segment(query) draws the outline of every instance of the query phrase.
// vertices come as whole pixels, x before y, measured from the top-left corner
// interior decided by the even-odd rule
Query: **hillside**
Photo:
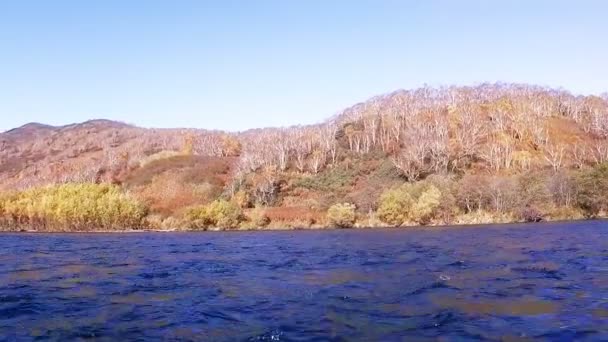
[[[579,195],[585,191],[581,186],[584,174],[594,172],[608,159],[608,96],[574,96],[566,91],[519,84],[486,84],[474,87],[425,88],[399,91],[375,97],[346,109],[339,115],[319,125],[260,129],[236,133],[188,129],[146,129],[107,120],[95,120],[63,127],[29,124],[0,134],[0,190],[9,193],[51,184],[81,183],[114,184],[146,207],[146,225],[168,227],[202,219],[194,214],[193,208],[219,203],[225,207],[215,208],[226,217],[226,207],[245,213],[237,221],[257,225],[295,226],[340,225],[327,210],[339,203],[333,213],[352,213],[359,225],[388,225],[501,221],[543,218],[574,218],[590,214]],[[411,207],[408,213],[387,213],[389,200],[397,207]],[[593,216],[604,212],[603,204],[594,203]],[[414,214],[412,208],[425,213],[424,205],[432,207],[427,214]],[[208,227],[221,224],[200,222],[192,226]]]

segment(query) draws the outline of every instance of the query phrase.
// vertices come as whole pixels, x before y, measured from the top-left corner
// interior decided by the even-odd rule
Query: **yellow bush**
[[[217,200],[207,205],[191,208],[186,214],[186,219],[190,228],[200,229],[217,228],[237,228],[242,220],[243,218],[242,210],[237,204],[223,200]]]
[[[241,208],[247,208],[251,207],[251,200],[250,195],[246,192],[242,190],[236,192],[233,197],[232,200],[238,204]]]
[[[330,224],[336,227],[343,228],[348,228],[353,227],[356,220],[355,205],[348,203],[343,203],[341,204],[336,204],[332,206],[328,209],[327,216],[328,221],[329,220]]]
[[[410,220],[410,208],[414,205],[414,200],[410,194],[402,187],[393,189],[387,191],[381,195],[379,208],[378,208],[377,213],[378,217],[383,221],[389,224],[399,226]]]
[[[4,199],[0,213],[3,223],[8,226],[20,228],[30,228],[38,230],[84,230],[109,229],[140,228],[147,213],[145,206],[124,193],[117,186],[105,184],[64,184],[31,189],[13,194]]]
[[[426,190],[422,191],[417,200],[414,204],[412,210],[412,219],[418,222],[423,223],[429,220],[433,215],[434,211],[440,206],[442,194],[435,186],[431,185]]]
[[[420,224],[426,224],[433,218],[441,203],[442,193],[434,185],[422,182],[416,183],[407,183],[397,188],[394,188],[383,193],[380,199],[380,204],[377,213],[379,218],[388,224],[399,226],[414,222]]]
[[[270,219],[266,213],[264,209],[258,207],[252,210],[248,213],[247,217],[251,224],[256,228],[266,227],[270,222]]]
[[[8,216],[6,215],[6,211],[5,209],[7,204],[9,200],[9,196],[5,194],[0,194],[0,221],[6,221],[5,216]]]

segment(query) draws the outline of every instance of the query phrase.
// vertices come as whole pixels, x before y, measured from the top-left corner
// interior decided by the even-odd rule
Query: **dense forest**
[[[147,129],[102,119],[60,127],[32,123],[0,134],[0,228],[6,230],[36,230],[40,231],[150,229],[257,229],[439,225],[578,219],[605,216],[608,202],[608,96],[576,96],[562,90],[519,84],[485,84],[473,87],[453,87],[401,90],[356,104],[323,123],[316,125],[258,129],[235,133],[190,129]]]

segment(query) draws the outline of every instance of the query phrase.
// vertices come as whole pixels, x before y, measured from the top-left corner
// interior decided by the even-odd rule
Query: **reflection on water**
[[[558,312],[559,305],[555,302],[540,300],[534,298],[524,299],[482,299],[477,301],[463,300],[451,297],[441,297],[433,300],[434,304],[442,308],[449,308],[456,309],[471,315],[488,315],[523,316],[549,314],[554,314]]]
[[[58,340],[92,338],[104,340],[256,340],[485,340],[509,341],[548,340],[608,340],[608,224],[592,222],[440,229],[301,231],[296,232],[91,234],[87,235],[55,234],[0,234],[0,340],[41,339]]]

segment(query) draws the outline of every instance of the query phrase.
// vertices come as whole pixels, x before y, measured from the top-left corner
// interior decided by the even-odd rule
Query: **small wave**
[[[413,291],[408,293],[408,295],[418,295],[435,290],[440,289],[450,289],[457,290],[457,289],[448,285],[443,281],[437,281],[427,286],[421,287]]]

